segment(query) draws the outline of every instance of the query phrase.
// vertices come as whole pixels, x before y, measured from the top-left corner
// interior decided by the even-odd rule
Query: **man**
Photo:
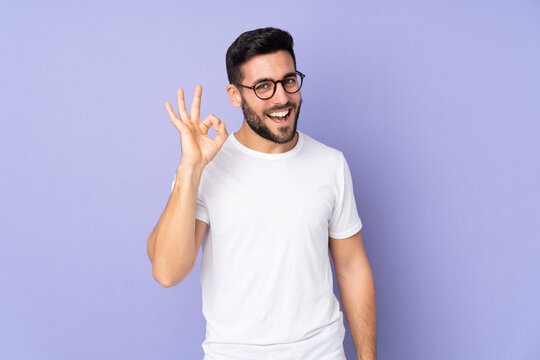
[[[351,176],[346,159],[340,151],[325,145],[296,129],[302,100],[300,91],[304,76],[296,67],[292,36],[274,27],[244,32],[227,50],[226,61],[229,80],[227,91],[231,103],[244,111],[244,121],[239,131],[229,136],[223,122],[213,115],[199,122],[202,87],[197,86],[190,114],[186,110],[183,89],[178,90],[179,114],[175,114],[170,103],[165,103],[170,118],[181,134],[182,158],[174,180],[170,200],[148,240],[148,251],[155,279],[166,288],[180,283],[193,269],[202,243],[201,279],[204,315],[207,321],[206,338],[202,345],[207,360],[312,359],[345,359],[343,344],[345,331],[342,313],[334,293],[328,248],[332,255],[344,309],[358,356],[364,360],[376,359],[376,307],[372,272],[362,244],[361,223],[356,207]],[[218,132],[214,139],[207,136],[210,125]]]

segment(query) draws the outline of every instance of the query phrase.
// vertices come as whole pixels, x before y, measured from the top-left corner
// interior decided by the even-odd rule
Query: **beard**
[[[300,109],[302,102],[301,98],[297,107],[293,102],[288,102],[282,106],[272,108],[264,111],[262,118],[248,105],[243,96],[241,105],[246,122],[253,131],[263,138],[278,144],[282,144],[290,142],[295,136]],[[295,111],[295,118],[286,126],[280,127],[278,128],[279,134],[275,134],[265,123],[264,119],[267,119],[266,114],[284,109],[287,108],[291,108],[290,112]],[[269,118],[268,121],[272,121]]]

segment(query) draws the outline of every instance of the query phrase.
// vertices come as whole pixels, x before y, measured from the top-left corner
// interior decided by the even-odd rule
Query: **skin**
[[[240,129],[234,135],[240,143],[256,151],[268,153],[281,153],[291,150],[296,144],[298,140],[298,134],[296,130],[301,103],[301,91],[293,94],[286,93],[280,82],[277,86],[274,96],[267,100],[260,100],[252,90],[229,84],[226,89],[230,100],[233,106],[244,109],[244,121]],[[239,82],[250,87],[259,79],[268,78],[275,81],[283,79],[287,74],[295,71],[294,61],[288,51],[282,50],[274,53],[254,56],[240,67],[244,78]],[[279,125],[264,115],[273,111],[286,109],[291,108],[291,121],[286,125]]]
[[[203,121],[199,121],[202,87],[198,85],[195,92],[190,115],[186,109],[183,90],[178,88],[179,111],[176,115],[170,103],[165,103],[172,122],[181,133],[182,149],[182,158],[177,177],[179,178],[178,193],[191,195],[191,205],[171,212],[170,219],[178,219],[189,212],[189,216],[184,216],[185,220],[196,227],[179,224],[178,229],[187,229],[185,233],[194,234],[194,239],[184,234],[183,238],[190,239],[185,243],[196,245],[192,251],[184,251],[190,254],[185,271],[179,271],[160,282],[167,287],[177,285],[193,269],[204,234],[209,226],[198,219],[193,225],[196,191],[200,181],[182,183],[182,179],[194,178],[199,179],[205,166],[213,159],[228,137],[224,123],[211,114]],[[329,248],[334,262],[336,275],[345,314],[358,357],[363,360],[376,360],[376,311],[375,290],[372,271],[363,244],[361,230],[354,235],[344,239],[336,239],[329,237]],[[244,121],[240,129],[234,135],[243,145],[257,151],[268,153],[281,153],[291,150],[296,144],[298,140],[296,129],[302,99],[300,93],[288,94],[279,83],[273,97],[267,100],[260,100],[251,89],[239,88],[229,84],[226,89],[230,100],[235,107],[242,108],[244,115]],[[242,67],[243,78],[241,83],[250,86],[262,77],[280,81],[287,74],[295,71],[293,59],[287,51],[279,51],[275,53],[256,56],[247,61]],[[288,125],[280,126],[264,115],[270,112],[291,107],[291,121]],[[155,240],[152,235],[148,243],[148,251],[152,262],[154,257]],[[168,254],[185,252],[177,251],[179,244],[172,244],[170,248],[160,251]],[[211,125],[218,133],[213,140],[207,134]],[[176,235],[180,230],[171,227],[169,232]],[[166,209],[164,216],[169,213]],[[176,201],[181,204],[186,202]]]
[[[215,156],[221,148],[228,137],[225,124],[212,114],[200,122],[200,108],[202,88],[199,84],[195,91],[190,114],[186,108],[183,89],[178,89],[178,114],[167,101],[165,105],[170,119],[181,135],[182,158],[176,174],[176,179],[171,196],[157,224],[150,235],[147,244],[149,258],[152,263],[152,273],[155,279],[166,288],[179,284],[193,269],[208,224],[195,218],[196,202],[197,193],[204,168]],[[208,135],[209,126],[213,126],[217,133],[213,140]]]
[[[329,248],[334,261],[336,276],[342,299],[345,314],[352,336],[358,358],[364,360],[376,360],[376,307],[374,281],[372,271],[363,244],[361,231],[353,235],[344,239],[336,239],[329,237]],[[243,108],[245,118],[241,128],[233,135],[244,145],[255,150],[268,153],[279,153],[288,151],[294,147],[298,139],[296,127],[302,99],[300,93],[287,94],[279,84],[273,97],[268,100],[262,100],[257,97],[252,90],[229,85],[227,91],[231,102],[234,106]],[[275,80],[280,80],[286,74],[295,70],[293,59],[287,51],[280,51],[273,54],[267,54],[254,57],[244,64],[242,70],[244,77],[241,83],[245,85],[252,86],[256,80],[265,77]],[[294,121],[285,126],[279,126],[264,115],[269,112],[284,107],[293,107],[294,114],[292,114]]]
[[[189,115],[186,108],[183,89],[179,88],[177,92],[178,105],[179,111],[176,115],[171,104],[166,102],[166,108],[169,115],[170,119],[181,135],[182,157],[181,163],[187,166],[194,166],[204,168],[215,156],[221,148],[228,137],[225,123],[221,121],[215,115],[211,114],[202,121],[200,121],[200,108],[202,92],[202,85],[197,85],[195,91],[190,113]],[[214,139],[210,138],[207,134],[211,125],[218,132]]]

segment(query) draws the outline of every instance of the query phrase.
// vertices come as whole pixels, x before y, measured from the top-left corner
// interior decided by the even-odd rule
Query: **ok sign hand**
[[[202,90],[202,85],[197,85],[195,91],[190,116],[187,112],[185,102],[183,89],[179,88],[177,92],[179,111],[177,117],[169,101],[165,103],[169,116],[171,120],[180,133],[181,137],[182,157],[181,162],[188,166],[199,165],[205,166],[212,160],[221,148],[228,137],[226,129],[226,124],[218,119],[215,115],[211,114],[202,121],[199,121]],[[217,133],[214,139],[210,138],[207,134],[209,129],[212,124]]]

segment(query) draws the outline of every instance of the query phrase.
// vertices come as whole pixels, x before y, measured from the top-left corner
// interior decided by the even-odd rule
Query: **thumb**
[[[221,121],[221,124],[220,122],[217,134],[214,139],[215,143],[217,144],[220,149],[224,143],[227,139],[228,138],[228,134],[226,130],[226,126],[225,122]]]

